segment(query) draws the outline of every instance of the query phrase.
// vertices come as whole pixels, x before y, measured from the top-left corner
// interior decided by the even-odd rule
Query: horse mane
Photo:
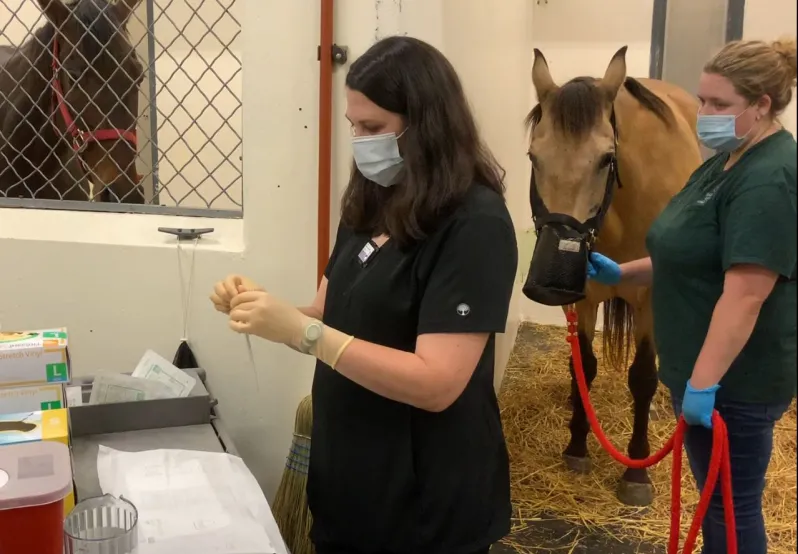
[[[69,6],[74,19],[81,24],[85,31],[82,35],[78,48],[89,64],[94,62],[102,53],[121,28],[121,23],[118,19],[117,10],[111,9],[113,5],[106,0],[78,0]],[[34,30],[29,37],[18,49],[18,54],[23,54],[34,64],[46,50],[50,48],[56,33],[53,23],[46,19],[45,25]]]
[[[581,137],[590,132],[598,122],[603,113],[604,97],[601,89],[596,86],[597,79],[592,77],[576,77],[557,89],[553,94],[548,110],[554,125],[557,129],[572,136]],[[673,112],[664,101],[632,77],[626,77],[623,86],[644,108],[653,113],[669,127],[673,122]],[[542,116],[542,108],[539,102],[525,118],[525,125],[530,129],[539,123]]]

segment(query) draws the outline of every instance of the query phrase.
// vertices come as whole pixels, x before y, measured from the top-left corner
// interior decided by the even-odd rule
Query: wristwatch
[[[301,352],[308,355],[321,337],[323,330],[323,325],[320,321],[313,319],[304,327],[302,340],[299,346],[300,353]]]

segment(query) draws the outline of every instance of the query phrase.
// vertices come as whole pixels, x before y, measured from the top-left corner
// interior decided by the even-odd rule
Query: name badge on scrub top
[[[362,267],[366,267],[371,260],[376,256],[379,251],[379,247],[373,240],[369,240],[363,247],[359,253],[357,257],[359,262]]]

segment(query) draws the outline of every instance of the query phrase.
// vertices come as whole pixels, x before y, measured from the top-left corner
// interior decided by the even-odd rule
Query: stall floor
[[[491,554],[525,554],[529,553],[596,554],[665,554],[665,549],[659,546],[639,542],[619,541],[613,537],[612,530],[601,530],[591,529],[560,520],[543,516],[541,520],[529,523],[526,527],[514,532],[504,541],[491,548]]]

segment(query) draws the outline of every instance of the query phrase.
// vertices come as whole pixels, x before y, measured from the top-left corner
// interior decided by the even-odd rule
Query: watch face
[[[305,336],[307,340],[313,341],[317,340],[321,336],[322,328],[320,324],[314,322],[307,326],[305,332]]]

